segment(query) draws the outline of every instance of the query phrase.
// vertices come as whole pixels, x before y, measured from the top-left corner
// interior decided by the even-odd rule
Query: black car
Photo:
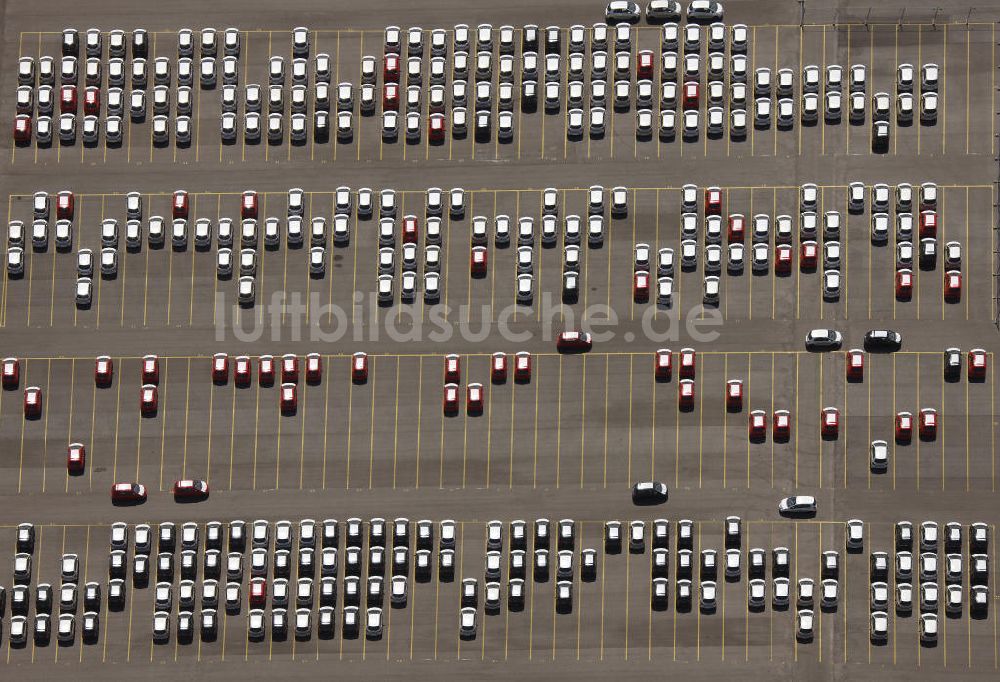
[[[889,140],[889,124],[885,121],[877,121],[873,123],[872,134],[872,153],[883,154],[888,152]]]
[[[962,367],[961,350],[953,347],[945,350],[943,359],[944,369],[944,380],[948,382],[954,382],[959,381]]]
[[[521,90],[521,108],[524,113],[532,113],[537,110],[538,92],[537,82],[533,80],[527,80],[522,83]]]
[[[522,52],[537,52],[538,46],[538,40],[539,26],[532,24],[528,24],[523,27],[522,32]]]
[[[490,141],[491,133],[491,120],[489,111],[478,111],[475,115],[475,138],[476,142],[483,143]]]
[[[865,334],[864,341],[864,347],[866,351],[887,351],[891,352],[900,350],[902,342],[902,338],[900,334],[891,330],[871,330]]]
[[[634,504],[639,505],[645,505],[660,504],[667,501],[668,492],[666,485],[659,481],[642,481],[633,485],[632,490],[632,499]]]

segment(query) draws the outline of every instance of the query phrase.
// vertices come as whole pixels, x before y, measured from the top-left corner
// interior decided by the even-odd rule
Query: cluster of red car
[[[459,412],[459,385],[461,381],[461,357],[455,353],[445,356],[444,365],[444,381],[443,410],[446,415],[453,416]],[[483,385],[477,382],[467,384],[466,409],[468,415],[475,416],[482,414],[484,394]],[[532,362],[530,352],[522,351],[514,354],[514,382],[519,383],[530,383]],[[508,378],[508,358],[504,352],[496,352],[491,356],[490,375],[492,384],[505,384]]]

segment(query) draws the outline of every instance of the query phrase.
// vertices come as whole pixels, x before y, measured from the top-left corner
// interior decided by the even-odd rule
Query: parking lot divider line
[[[515,416],[516,394],[516,381],[511,392],[511,398],[510,421],[511,425],[509,437],[509,452],[508,475],[508,488],[512,490],[514,462],[514,438]],[[419,457],[419,448],[418,455]]]
[[[772,351],[771,356],[771,418],[774,419],[774,354]],[[771,439],[771,489],[774,490],[774,435],[772,432]],[[750,355],[747,355],[747,381],[748,387],[750,382]],[[749,601],[746,609],[750,608]]]
[[[795,355],[795,427],[795,434],[795,486],[798,487],[799,483],[799,426],[798,422],[799,406],[799,356]]]
[[[701,610],[700,606],[701,588],[700,576],[699,575],[698,591],[697,598],[699,603],[696,609],[696,661],[700,662],[700,654]],[[702,551],[701,530],[702,521],[697,521],[697,555],[700,559]],[[692,595],[692,601],[695,601],[695,595]]]
[[[795,558],[794,563],[794,582],[797,590],[798,580],[798,534],[799,524],[793,524],[793,549]],[[798,637],[793,637],[793,652],[794,662],[798,661]],[[796,482],[796,488],[798,485],[797,480]],[[796,433],[797,431],[797,423],[796,425]],[[796,415],[798,411],[796,408]]]
[[[993,641],[994,669],[998,669],[998,642],[997,609],[995,603],[990,609],[993,622]],[[990,544],[990,550],[992,555],[989,562],[992,567],[993,573],[993,584],[997,585],[998,574],[996,557],[997,553],[996,548],[996,540]],[[990,534],[992,538],[996,538],[996,524],[991,524],[991,530]],[[991,374],[993,364],[991,356]]]
[[[921,438],[916,438],[916,488],[919,493],[920,490],[920,471],[921,449]],[[919,356],[917,356],[916,373],[916,390],[917,408],[919,409],[922,404],[922,401],[920,387],[920,367]]]
[[[942,156],[946,153],[947,111],[947,81],[947,55],[948,27],[946,23],[943,28],[943,46],[941,84],[942,93],[941,102]]]
[[[627,481],[632,482],[632,445],[633,389],[633,358],[630,354],[629,359],[629,392],[628,415],[628,428],[627,463]],[[561,400],[561,382],[562,356],[560,356],[560,402]]]
[[[625,607],[624,630],[624,660],[628,661],[629,620],[630,584],[630,566],[631,548],[625,552],[626,563],[625,580],[625,586],[626,594],[624,599]]]
[[[818,403],[821,411],[825,408],[824,393],[824,358],[820,354],[819,361]],[[823,461],[824,443],[822,435],[822,426],[820,430],[818,451],[819,455],[819,464],[818,485],[819,489],[823,489],[823,480],[824,466]]]
[[[827,125],[825,113],[820,119],[821,139],[821,155],[826,156],[825,134]],[[827,43],[826,34],[826,24],[822,28],[822,73],[826,73],[826,47]]]
[[[991,422],[991,491],[996,493],[996,463],[995,438],[996,426]],[[995,393],[996,389],[995,378],[995,356],[994,352],[990,352],[990,380],[991,414],[996,414],[995,403]],[[994,611],[994,620],[996,620],[996,616]]]
[[[534,490],[537,486],[538,443],[538,417],[539,395],[539,383],[541,371],[541,362],[537,362],[536,367],[534,371],[535,375],[533,382],[535,386],[535,404],[533,434],[533,482],[532,487]]]
[[[656,423],[657,425],[656,412],[657,399],[656,390],[656,378],[654,372],[651,377],[652,392],[651,409],[650,415],[651,421],[650,431],[651,435],[650,454],[650,479],[655,481],[656,457]],[[585,396],[585,374],[584,379],[583,391],[581,395]],[[586,402],[585,399],[580,401],[584,406]],[[581,431],[581,439],[584,435]]]
[[[41,491],[46,493],[46,476],[47,472],[46,468],[48,441],[48,420],[50,411],[47,408],[45,411],[43,433],[42,464],[42,484]],[[50,359],[47,363],[45,395],[50,395],[51,368],[52,362]]]
[[[971,254],[969,229],[970,219],[969,214],[970,206],[969,195],[970,191],[968,187],[965,188],[965,209],[964,213],[965,219],[965,244]],[[965,297],[966,321],[970,319],[969,314],[971,293],[972,291],[971,287],[967,287],[967,293]],[[972,258],[967,258],[966,273],[967,282],[971,284],[973,280],[972,269]],[[993,230],[990,230],[992,242],[992,236]],[[986,287],[987,291],[990,288]]]
[[[308,396],[310,392],[304,388],[302,398],[302,412],[303,416],[300,421],[300,465],[299,488],[302,491],[304,480],[304,464],[305,434],[308,422],[305,416],[308,405]]]
[[[259,381],[258,386],[255,392],[255,407],[254,430],[253,458],[252,473],[252,490],[256,490],[257,465],[258,455],[259,427],[259,414],[260,392]],[[348,434],[348,445],[350,442],[350,431]]]
[[[357,128],[356,153],[356,160],[361,161],[361,139],[363,127],[360,123],[360,115],[359,118],[359,124]],[[359,60],[359,64],[363,61],[364,55],[364,44],[365,32],[360,30]],[[404,154],[405,152],[405,143],[404,145]]]
[[[374,441],[375,401],[375,376],[370,376],[369,380],[371,384],[370,419],[369,430],[369,465],[368,488],[372,490],[373,484],[374,452]]]
[[[966,101],[966,155],[970,154],[971,105],[970,104],[971,80],[971,31],[967,26],[966,29]]]
[[[443,489],[444,453],[444,439],[445,423],[443,406],[440,415],[439,447],[439,489]]]
[[[728,479],[728,411],[724,400],[723,407],[723,446],[722,450],[723,470],[723,490],[727,489]],[[724,357],[723,381],[727,382],[729,378],[728,367],[728,353]],[[748,373],[747,392],[749,395],[749,375]],[[748,473],[749,471],[749,442],[748,444]],[[654,396],[655,394],[655,377],[654,379]]]
[[[397,469],[398,433],[399,390],[399,379],[401,358],[397,358],[396,362],[395,383],[395,390],[394,419],[393,426],[394,430],[393,437],[393,476],[392,481],[393,489],[396,489]]]
[[[73,433],[73,420],[75,389],[75,358],[71,360],[71,380],[70,395],[69,412],[67,428],[67,443],[74,442]],[[69,479],[68,467],[65,474],[65,480],[64,493],[68,493]]]
[[[752,379],[752,354],[747,353],[746,398],[747,405],[752,405],[751,401]],[[751,446],[749,437],[747,437],[747,448],[746,477],[747,489],[749,490],[751,486]],[[726,359],[724,374],[724,380],[728,380],[728,352],[724,356]],[[727,417],[728,411],[724,403],[723,407],[724,413],[724,424],[727,424]],[[726,465],[726,438],[724,438],[724,469]],[[772,376],[772,413],[773,415],[773,375]],[[773,471],[773,437],[772,440],[772,473]],[[726,487],[726,474],[724,470],[724,488]],[[773,373],[773,352],[771,355]]]
[[[799,66],[797,75],[801,78],[803,70],[803,37],[804,29],[801,25],[798,32],[799,34]],[[801,119],[796,126],[798,135],[797,150],[797,155],[802,156],[802,129],[803,127]],[[801,105],[801,96],[800,98],[800,107]]]
[[[488,393],[487,422],[487,436],[486,459],[486,472],[485,487],[489,490],[491,482],[491,459],[492,437],[492,415],[493,393],[493,382],[490,380]]]

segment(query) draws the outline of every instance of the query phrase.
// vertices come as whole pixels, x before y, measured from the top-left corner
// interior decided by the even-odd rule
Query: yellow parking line
[[[795,415],[794,419],[795,423],[794,427],[795,435],[795,486],[798,487],[799,483],[799,449],[798,445],[799,441],[799,426],[798,422],[799,406],[799,356],[795,355]]]
[[[229,482],[228,489],[232,490],[233,486],[232,485],[234,464],[235,446],[235,422],[236,390],[232,391],[231,412],[231,425],[230,448],[230,463]],[[223,657],[224,655],[224,648],[225,636],[224,634],[223,643]]]
[[[947,120],[946,116],[947,110],[947,84],[948,80],[946,76],[947,72],[947,49],[948,27],[945,23],[943,30],[943,37],[942,76],[941,80],[942,96],[940,99],[941,105],[942,149],[942,156],[946,151],[946,142]]]
[[[255,393],[255,403],[254,434],[253,455],[252,478],[252,489],[256,491],[257,464],[258,454],[259,426],[260,422],[259,417],[260,388],[259,381]]]
[[[397,359],[395,377],[395,401],[393,427],[393,458],[392,481],[393,490],[396,488],[397,470],[398,434],[399,395],[399,380],[401,359]],[[420,402],[418,395],[418,403]]]
[[[363,127],[360,124],[360,119],[357,128],[357,138],[356,143],[357,151],[356,160],[360,161],[361,141],[361,135]],[[359,51],[359,63],[364,59],[364,32],[361,32],[361,35]]]
[[[369,427],[369,446],[370,452],[368,486],[370,490],[372,488],[373,478],[374,452],[374,432],[375,410],[375,376],[370,376],[369,380],[371,384],[370,426]],[[374,368],[374,360],[372,365]]]

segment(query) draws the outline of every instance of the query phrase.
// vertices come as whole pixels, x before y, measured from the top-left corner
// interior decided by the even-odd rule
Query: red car
[[[282,356],[281,365],[281,379],[282,383],[296,383],[299,377],[298,360],[297,356],[293,354],[286,354]]]
[[[241,206],[241,219],[256,219],[258,216],[258,203],[257,192],[253,190],[247,190],[242,193]]]
[[[938,422],[937,411],[933,408],[923,408],[920,412],[919,431],[920,439],[926,441],[932,441],[936,439]]]
[[[383,77],[384,82],[388,84],[391,83],[395,84],[399,82],[400,68],[399,56],[395,54],[387,54],[384,56]]]
[[[733,214],[729,216],[727,234],[728,243],[744,243],[745,239],[745,217],[741,214]]]
[[[443,143],[445,139],[445,118],[443,113],[432,113],[428,120],[428,128],[429,142],[434,143]]]
[[[368,378],[368,358],[366,352],[357,352],[353,354],[352,363],[352,368],[351,372],[352,382],[359,384],[365,383]]]
[[[111,385],[113,377],[113,360],[108,356],[99,356],[95,362],[95,382],[98,387],[106,387]]]
[[[145,355],[142,360],[142,368],[141,372],[143,384],[158,384],[159,374],[159,368],[158,357],[155,355]]]
[[[173,219],[187,219],[189,214],[189,202],[187,190],[177,190],[173,193],[172,204],[172,215]]]
[[[705,189],[704,198],[704,203],[705,215],[721,215],[722,203],[722,195],[720,187],[709,187]]]
[[[272,386],[275,378],[275,369],[273,356],[269,355],[263,355],[259,357],[258,366],[258,383],[262,386]]]
[[[63,85],[60,89],[60,114],[76,114],[77,110],[77,89],[75,85]]]
[[[186,499],[206,499],[209,495],[209,486],[206,481],[195,479],[184,479],[182,480],[176,480],[173,484],[173,494],[175,498]]]
[[[678,396],[680,409],[686,411],[692,410],[694,406],[694,400],[695,388],[694,381],[690,379],[681,379],[678,383]]]
[[[751,442],[762,442],[766,439],[767,421],[767,413],[763,410],[754,410],[749,414],[748,427],[748,437]]]
[[[150,384],[146,384],[141,387],[140,396],[140,413],[144,416],[152,416],[156,414],[158,406],[158,391],[157,386]]]
[[[491,366],[491,381],[496,384],[501,384],[506,382],[507,378],[507,357],[505,353],[497,352],[492,355]]]
[[[313,385],[320,383],[322,379],[322,359],[319,353],[314,352],[306,355],[306,383]]]
[[[85,89],[84,106],[84,111],[85,115],[90,115],[99,116],[101,107],[101,92],[99,87],[92,86]]]
[[[864,380],[864,354],[862,350],[858,349],[852,349],[847,353],[846,368],[846,379],[850,382],[860,382]]]
[[[461,380],[461,363],[460,356],[456,354],[450,354],[445,357],[444,364],[444,383],[459,383]]]
[[[697,82],[687,82],[683,84],[682,95],[682,106],[684,110],[697,109],[699,105],[699,91],[700,87]]]
[[[637,79],[653,79],[654,57],[652,50],[642,50],[637,53],[636,57]]]
[[[85,467],[86,455],[85,446],[81,443],[73,443],[68,446],[67,455],[67,470],[71,475],[82,473]]]
[[[234,382],[237,387],[247,387],[251,384],[252,370],[251,361],[249,356],[237,356],[234,362]]]
[[[42,390],[38,387],[33,386],[25,388],[23,403],[24,414],[25,418],[34,419],[40,417],[41,413],[42,397]]]
[[[737,379],[727,380],[726,389],[726,406],[728,411],[735,412],[741,411],[743,406],[743,384],[742,380]]]
[[[289,415],[294,414],[297,408],[297,386],[293,383],[282,383],[280,390],[280,409],[282,414]]]
[[[448,383],[444,386],[443,403],[443,407],[445,415],[453,415],[458,413],[458,404],[459,400],[458,395],[458,386],[454,383]]]
[[[403,217],[402,226],[402,239],[403,243],[418,243],[418,218],[414,215],[408,215]]]
[[[818,250],[817,245],[815,241],[806,241],[801,243],[800,248],[800,270],[804,272],[810,272],[815,271],[817,266]]]
[[[961,298],[962,282],[962,273],[956,270],[952,270],[945,273],[944,284],[944,300],[950,303],[955,303],[959,302]]]
[[[694,379],[696,372],[696,351],[691,348],[683,348],[680,353],[680,377],[686,379]]]
[[[662,381],[670,381],[672,372],[672,353],[670,349],[660,349],[655,352],[654,370],[656,379]]]
[[[901,411],[896,414],[895,419],[894,433],[895,439],[898,444],[906,444],[911,442],[912,434],[912,416],[910,412]]]
[[[16,389],[19,384],[19,359],[12,357],[8,357],[3,360],[2,369],[2,382],[3,388],[9,390]]]
[[[399,105],[399,86],[394,82],[392,83],[385,83],[383,90],[383,111],[398,111]]]
[[[471,416],[481,415],[483,411],[483,387],[481,383],[470,383],[467,388],[467,413]]]
[[[772,420],[772,437],[775,442],[788,442],[790,435],[791,422],[789,410],[775,410]]]
[[[837,439],[839,432],[839,410],[835,407],[826,407],[822,409],[821,420],[821,434],[824,439]]]
[[[70,191],[60,191],[57,196],[56,209],[57,219],[73,220],[75,203],[74,194]]]
[[[30,116],[23,114],[15,116],[15,121],[13,127],[13,135],[16,142],[23,144],[30,142],[32,131],[32,124]]]
[[[650,277],[648,272],[643,270],[634,272],[633,293],[635,303],[646,303],[649,299],[649,281]]]
[[[484,277],[487,273],[488,253],[486,247],[482,246],[473,246],[470,257],[470,272],[473,277]]]
[[[792,268],[793,256],[792,246],[788,244],[778,244],[775,249],[775,273],[785,275],[790,274]]]
[[[525,351],[521,351],[515,354],[515,365],[514,376],[515,382],[522,383],[526,383],[530,381],[531,377],[531,356],[529,352]]]
[[[212,371],[212,381],[218,384],[224,384],[228,381],[229,367],[228,355],[224,353],[217,353],[213,356]]]
[[[911,300],[913,283],[913,274],[911,269],[903,269],[897,270],[895,277],[895,295],[897,300],[902,301],[907,301]]]
[[[585,332],[569,331],[562,331],[557,338],[557,350],[561,352],[584,351],[589,351],[592,347],[592,339],[590,334]]]
[[[256,577],[251,579],[249,587],[249,605],[252,607],[263,607],[266,605],[267,593],[267,583],[265,578],[260,577]]]
[[[938,218],[936,211],[930,210],[921,211],[919,222],[919,230],[920,238],[937,238]]]
[[[122,482],[113,484],[111,492],[112,503],[132,503],[145,501],[147,497],[146,487],[138,483],[128,483]]]
[[[986,376],[987,364],[987,357],[985,349],[976,349],[969,350],[967,363],[968,369],[968,381],[984,381]],[[6,380],[6,369],[4,376]]]

